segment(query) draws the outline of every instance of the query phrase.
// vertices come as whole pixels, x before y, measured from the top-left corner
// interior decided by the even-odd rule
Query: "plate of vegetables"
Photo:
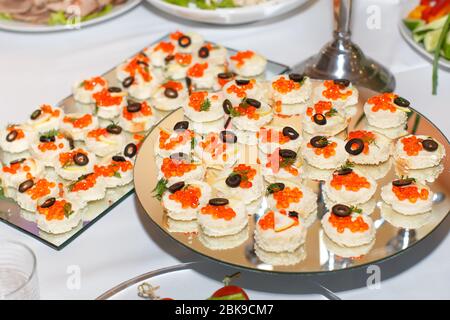
[[[4,30],[20,32],[43,32],[69,30],[77,29],[108,20],[118,16],[130,10],[139,4],[142,0],[0,0],[0,29]]]
[[[228,25],[249,23],[266,19],[280,15],[290,11],[300,6],[309,0],[146,0],[157,8],[167,13],[184,19],[212,24]]]
[[[443,68],[450,70],[450,34],[449,30],[450,18],[450,0],[421,0],[419,1],[408,1],[405,7],[406,14],[400,24],[400,29],[401,33],[408,43],[425,57]]]

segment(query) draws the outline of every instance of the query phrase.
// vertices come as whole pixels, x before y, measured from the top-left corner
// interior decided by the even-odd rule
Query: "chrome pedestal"
[[[323,79],[348,79],[354,84],[368,88],[378,92],[386,92],[393,91],[395,87],[395,81],[394,77],[385,67],[373,60],[365,56],[361,49],[351,41],[351,20],[352,0],[334,0],[334,27],[333,40],[324,47],[317,55],[313,56],[293,67],[293,71],[297,73],[304,73],[312,78]]]

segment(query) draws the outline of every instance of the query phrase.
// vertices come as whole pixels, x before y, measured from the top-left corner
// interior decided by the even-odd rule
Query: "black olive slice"
[[[185,153],[181,152],[177,152],[179,153],[174,153],[170,155],[170,159],[178,161],[187,161],[189,160],[189,156]]]
[[[232,188],[238,188],[242,180],[242,176],[241,175],[236,173],[232,173],[227,177],[225,181],[226,185],[227,185]]]
[[[352,211],[351,208],[345,205],[341,204],[337,204],[332,207],[332,213],[340,217],[345,217],[350,215]]]
[[[222,206],[227,205],[229,204],[229,200],[225,198],[214,198],[209,200],[209,204],[213,206]]]
[[[334,82],[337,85],[344,87],[348,87],[350,85],[350,81],[347,79],[335,79]]]
[[[304,75],[296,73],[293,73],[289,74],[289,79],[295,82],[299,82],[299,83],[303,81],[305,77]]]
[[[178,42],[179,45],[184,48],[188,47],[192,42],[190,37],[186,35],[182,35],[184,36],[179,37]]]
[[[408,107],[410,106],[410,102],[406,99],[402,97],[396,97],[394,100],[394,104],[398,105],[396,106],[404,107]]]
[[[426,139],[421,142],[423,147],[426,151],[432,152],[437,150],[439,146],[437,142],[431,139]]]
[[[133,102],[135,103],[128,104],[127,109],[128,112],[133,113],[139,112],[141,109],[142,108],[141,103],[137,102]]]
[[[39,207],[44,208],[49,208],[53,206],[55,204],[56,200],[53,196],[52,198],[47,198],[49,199],[45,200],[44,203]]]
[[[273,194],[273,193],[281,191],[285,189],[285,184],[283,183],[272,183],[267,187],[267,191],[269,194]]]
[[[314,122],[318,125],[326,125],[327,121],[326,117],[322,114],[320,113],[316,113],[318,114],[314,114],[313,119]]]
[[[189,122],[187,121],[180,121],[176,123],[173,128],[174,131],[184,131],[188,129],[189,127]]]
[[[222,142],[225,143],[233,143],[231,144],[237,143],[237,139],[238,139],[236,135],[232,132],[230,131],[224,130],[222,131],[221,131],[219,135]]]
[[[164,59],[166,63],[168,63],[174,59],[176,57],[172,54],[169,54],[169,55],[164,58],[166,59]]]
[[[17,159],[10,162],[10,165],[12,165],[25,162],[26,160],[26,158],[19,158],[21,159]]]
[[[124,149],[124,155],[129,158],[133,158],[136,154],[137,152],[137,148],[136,144],[132,143],[130,143],[126,145]]]
[[[233,106],[230,100],[229,99],[225,99],[223,102],[222,106],[225,113],[226,114],[230,114],[231,110],[233,107]]]
[[[294,218],[298,218],[299,215],[298,212],[294,211],[289,211],[288,214],[289,217]]]
[[[106,127],[107,132],[116,135],[118,135],[122,133],[122,127],[116,124],[111,124]]]
[[[239,79],[235,80],[236,85],[241,86],[246,85],[250,83],[250,80],[242,79]]]
[[[33,179],[29,179],[23,182],[19,185],[18,190],[20,193],[24,193],[30,189],[34,186],[34,182]]]
[[[134,77],[130,76],[126,78],[122,81],[122,84],[125,89],[126,88],[130,87],[134,82]]]
[[[178,97],[178,91],[174,89],[169,87],[164,90],[164,93],[165,97],[169,98],[170,99],[174,99]]]
[[[73,138],[71,137],[66,137],[67,142],[68,141],[70,149],[72,150],[75,149],[75,142]]]
[[[299,136],[299,134],[294,128],[287,126],[282,129],[282,134],[287,137],[291,140],[296,140]]]
[[[14,129],[12,130],[7,134],[6,139],[7,142],[12,142],[16,140],[14,139],[16,139],[18,135],[18,131]]]
[[[204,46],[200,48],[198,52],[198,56],[201,58],[208,58],[210,53],[209,49],[205,46]]]
[[[236,75],[232,72],[222,72],[217,75],[218,78],[226,80],[229,79],[231,79]]]
[[[170,186],[167,188],[170,193],[174,193],[180,190],[185,187],[185,182],[181,181],[176,183],[175,183]]]
[[[80,166],[84,166],[88,164],[89,163],[89,159],[85,154],[78,152],[80,153],[76,153],[73,157],[73,160],[76,165]]]
[[[344,168],[342,168],[336,171],[338,175],[347,175],[353,172],[353,169],[348,167]]]
[[[392,185],[399,187],[408,186],[406,185],[410,185],[416,180],[412,178],[404,178],[402,179],[394,180],[392,183]]]
[[[297,153],[295,151],[288,149],[280,149],[279,152],[280,157],[282,157],[284,159],[295,159],[297,157]]]
[[[329,143],[327,138],[324,136],[316,136],[310,139],[310,144],[315,148],[322,148],[326,147]]]
[[[246,98],[246,100],[245,100],[247,104],[256,108],[260,108],[261,106],[261,102],[255,99],[250,98]]]
[[[55,142],[56,140],[55,136],[46,136],[44,135],[39,137],[39,141],[42,143]]]
[[[113,93],[118,93],[122,92],[122,89],[118,87],[109,87],[108,90],[108,92]]]
[[[353,138],[348,141],[345,146],[345,149],[349,154],[354,155],[358,155],[363,152],[364,148],[364,141],[358,138]]]
[[[31,120],[35,120],[40,117],[41,113],[42,115],[42,110],[40,109],[36,109],[38,110],[33,111],[30,117]]]
[[[112,160],[116,162],[125,162],[126,160],[123,156],[117,155],[116,155],[112,157]]]

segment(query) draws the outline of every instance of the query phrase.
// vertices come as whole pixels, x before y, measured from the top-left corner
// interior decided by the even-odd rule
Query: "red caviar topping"
[[[160,130],[159,143],[159,148],[163,150],[173,150],[175,146],[184,144],[191,141],[192,137],[194,136],[194,132],[190,130],[185,130],[181,132],[177,133],[177,135],[176,136],[171,138],[171,134],[166,131],[162,130]]]
[[[266,164],[266,168],[270,168],[274,173],[278,173],[281,169],[283,169],[289,173],[294,176],[298,176],[299,172],[297,168],[294,165],[294,163],[295,159],[283,159],[279,154],[279,148],[277,148],[274,152],[267,157],[268,160]]]
[[[176,201],[180,203],[181,203],[183,209],[190,208],[197,208],[199,205],[199,199],[201,196],[201,192],[200,188],[193,186],[189,186],[177,191],[169,196],[169,199]]]
[[[314,148],[309,142],[307,145],[308,148],[312,148],[314,149],[314,153],[319,156],[322,155],[326,159],[335,155],[336,155],[336,151],[337,143],[333,141],[326,146],[322,148]]]
[[[275,227],[275,215],[273,211],[269,211],[262,217],[258,220],[258,223],[262,230],[274,229]]]
[[[109,89],[103,89],[103,90],[94,94],[93,97],[97,105],[97,106],[106,107],[120,105],[123,100],[123,95],[113,95],[107,90]]]
[[[358,131],[353,131],[348,134],[348,136],[347,140],[351,140],[352,139],[357,138],[361,139],[364,143],[364,147],[363,151],[364,155],[369,153],[369,144],[373,143],[375,140],[376,136],[373,132],[369,131],[361,130],[356,130]]]
[[[11,174],[16,174],[22,167],[22,163],[18,162],[17,163],[11,164],[9,165],[11,166],[4,166],[2,169],[3,172]]]
[[[98,165],[94,166],[94,171],[96,175],[104,177],[110,177],[117,176],[118,171],[122,172],[126,172],[132,169],[133,167],[132,163],[129,161],[112,161],[110,164],[102,166],[98,166]]]
[[[93,78],[86,80],[83,81],[82,84],[85,90],[92,91],[95,87],[98,84],[102,86],[106,86],[106,80],[101,77],[93,77]]]
[[[283,94],[285,94],[291,92],[291,91],[300,89],[301,86],[299,82],[295,82],[282,76],[272,83],[272,87],[277,91]]]
[[[175,81],[169,80],[171,81],[169,81],[162,85],[162,87],[167,89],[168,88],[173,89],[177,91],[179,91],[183,89],[183,86],[181,82]]]
[[[277,209],[287,209],[290,205],[292,203],[299,203],[301,199],[303,196],[303,192],[297,187],[292,188],[288,187],[287,187],[282,190],[274,193],[273,192],[273,197],[276,201],[276,205]]]
[[[98,141],[100,141],[100,138],[103,137],[108,136],[109,134],[106,128],[99,128],[88,132],[87,137],[92,138],[93,138]]]
[[[422,143],[422,139],[418,138],[415,136],[409,136],[411,137],[407,137],[400,140],[403,145],[403,150],[406,152],[408,156],[417,156],[419,153],[423,148]]]
[[[138,112],[132,113],[128,112],[127,107],[124,107],[122,113],[124,118],[130,121],[132,121],[134,117],[150,116],[153,114],[152,111],[151,107],[148,105],[146,101],[145,101],[141,103],[141,110]]]
[[[71,165],[74,163],[73,158],[77,153],[81,153],[87,156],[87,154],[84,150],[80,149],[76,150],[73,150],[69,152],[61,153],[59,156],[59,161],[61,165],[62,166],[66,166]]]
[[[367,100],[368,103],[373,105],[371,109],[373,112],[377,112],[380,110],[389,111],[393,113],[398,109],[392,104],[392,102],[397,96],[396,94],[390,93],[383,93],[383,94],[372,97]]]
[[[17,135],[14,141],[17,140],[19,140],[25,138],[25,135],[23,130],[13,125],[11,125],[7,127],[7,131],[10,132],[14,130],[17,132]]]
[[[42,152],[51,151],[55,151],[64,147],[64,144],[62,143],[56,144],[55,142],[51,142],[45,142],[41,143],[38,145],[38,149]],[[62,137],[62,135],[58,135],[58,138],[61,139]]]
[[[170,39],[176,41],[181,37],[184,35],[181,31],[177,31],[170,34]]]
[[[149,59],[148,57],[140,53],[129,61],[127,65],[126,65],[124,69],[131,77],[135,77],[137,73],[138,74],[139,74],[145,82],[149,82],[153,79],[151,75],[148,67]]]
[[[236,216],[235,212],[231,207],[227,206],[214,206],[209,204],[207,205],[201,209],[201,213],[204,214],[210,214],[215,219],[223,219],[227,221],[229,221]]]
[[[290,138],[289,137],[282,134],[282,131],[277,130],[272,128],[264,128],[263,126],[257,134],[257,137],[260,138],[263,143],[278,143],[282,145],[289,142]]]
[[[43,208],[40,206],[37,207],[37,211],[41,214],[45,215],[47,221],[56,220],[63,220],[69,212],[66,211],[71,211],[71,204],[65,200],[57,200],[51,207],[47,208]]]
[[[173,177],[181,177],[186,173],[196,169],[197,168],[197,164],[192,163],[188,163],[177,160],[173,160],[169,158],[164,158],[163,161],[161,168],[161,171],[166,179]]]
[[[174,57],[174,59],[178,64],[183,65],[190,65],[192,61],[192,55],[188,53],[176,53]]]
[[[320,114],[324,115],[332,109],[332,103],[329,101],[319,101],[312,107],[308,107],[306,112],[308,116],[312,117],[315,114]]]
[[[163,52],[171,54],[169,53],[172,53],[174,51],[175,47],[172,43],[168,42],[161,41],[154,49],[154,51],[162,50]]]
[[[354,219],[351,215],[344,217],[340,217],[334,214],[331,214],[328,220],[331,224],[332,226],[336,228],[339,233],[343,233],[347,227],[352,233],[360,232],[363,232],[369,229],[369,225],[365,222],[362,216],[358,216]]]
[[[352,191],[356,192],[363,188],[370,188],[370,184],[366,178],[361,176],[354,172],[350,172],[352,173],[345,175],[333,174],[331,182],[330,181],[331,186],[337,190],[341,190],[343,186],[347,191]]]
[[[275,101],[274,105],[274,109],[276,113],[281,113],[282,111],[282,101],[278,100],[276,101]]]
[[[246,62],[244,61],[253,57],[255,53],[252,51],[248,50],[246,51],[240,51],[235,54],[235,55],[230,57],[231,60],[236,61],[238,67],[240,67]]]
[[[202,108],[207,98],[208,94],[208,92],[204,91],[199,91],[197,92],[193,92],[190,96],[188,105],[197,111],[202,111]]]
[[[400,201],[407,200],[412,203],[416,203],[418,199],[424,200],[428,200],[429,192],[426,188],[422,188],[419,193],[419,189],[417,186],[413,185],[411,186],[394,186],[393,185],[392,190],[396,196]]]
[[[349,89],[345,91],[342,91],[346,89],[346,88],[338,84],[335,84],[333,80],[327,80],[323,82],[326,89],[322,92],[323,96],[327,98],[332,100],[345,99],[352,95],[352,90]]]
[[[92,124],[92,115],[88,114],[86,114],[78,118],[70,117],[68,116],[64,117],[63,122],[67,123],[71,123],[74,128],[78,128],[81,129],[86,127]]]
[[[246,97],[246,92],[249,90],[253,89],[255,82],[254,78],[247,83],[248,84],[237,86],[239,85],[234,84],[227,88],[227,93],[231,94],[232,93],[236,94],[237,97],[242,98],[242,99]]]
[[[222,158],[225,162],[227,159],[227,153],[226,155],[227,148],[227,144],[223,142],[219,136],[219,134],[214,132],[210,132],[204,139],[204,140],[199,143],[199,146],[205,151],[209,153],[213,159],[217,159],[220,155]]]
[[[241,177],[241,181],[239,187],[242,188],[247,189],[252,187],[253,185],[251,181],[256,175],[257,171],[253,168],[251,166],[243,164],[240,164],[233,168],[233,173],[239,174]]]
[[[206,62],[204,63],[197,63],[188,69],[187,74],[190,77],[194,77],[198,78],[203,76],[204,75],[204,71],[208,68],[208,63]]]
[[[78,181],[77,181],[70,185],[70,192],[86,191],[90,189],[96,185],[97,180],[98,176],[95,174],[90,174]]]

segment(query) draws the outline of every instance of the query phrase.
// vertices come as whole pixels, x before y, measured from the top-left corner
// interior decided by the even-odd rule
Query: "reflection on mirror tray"
[[[450,147],[442,133],[424,117],[417,123],[418,115],[407,100],[394,94],[378,94],[367,89],[353,87],[347,80],[317,81],[302,77],[298,85],[296,74],[275,77],[270,81],[256,80],[252,85],[267,88],[267,96],[242,88],[244,99],[235,99],[233,91],[223,91],[219,104],[225,112],[221,128],[204,126],[201,132],[192,127],[192,117],[200,117],[201,110],[189,110],[189,106],[176,110],[165,118],[144,142],[136,161],[135,184],[138,198],[152,220],[171,237],[196,252],[221,262],[244,268],[285,273],[311,273],[333,271],[373,263],[399,253],[430,234],[447,215],[450,207],[448,179],[450,174],[448,158],[444,158]],[[165,146],[166,136],[180,142]],[[303,97],[302,103],[298,103],[298,95]],[[236,89],[243,84],[235,82]]]

